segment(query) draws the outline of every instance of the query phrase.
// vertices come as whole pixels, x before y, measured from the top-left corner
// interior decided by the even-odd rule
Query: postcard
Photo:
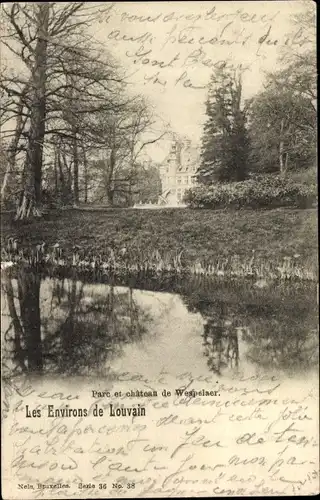
[[[316,495],[319,491],[319,338],[318,321],[316,9],[313,1],[51,2],[7,2],[1,9],[1,281],[2,491],[4,500],[107,498],[159,498]]]

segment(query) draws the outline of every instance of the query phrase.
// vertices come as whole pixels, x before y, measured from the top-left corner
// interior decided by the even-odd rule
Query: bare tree
[[[20,71],[12,75],[8,71],[1,81],[1,88],[13,102],[7,102],[4,120],[17,120],[11,145],[12,157],[8,170],[12,169],[13,161],[19,148],[19,141],[22,135],[27,139],[26,151],[22,175],[23,190],[17,212],[17,218],[24,218],[38,213],[38,209],[41,204],[41,195],[44,143],[50,144],[52,136],[60,135],[70,140],[73,145],[74,179],[75,198],[78,199],[78,162],[77,157],[78,121],[74,116],[112,107],[112,82],[116,83],[119,79],[115,76],[114,67],[104,60],[85,30],[97,15],[96,7],[88,7],[82,2],[60,5],[56,3],[41,4],[27,4],[15,3],[2,9],[8,29],[3,38],[3,44],[10,50],[17,62],[17,67]],[[26,120],[21,119],[24,105]],[[10,176],[6,175],[4,191]],[[75,110],[75,101],[80,109]]]
[[[128,204],[130,204],[133,193],[133,187],[141,172],[141,157],[146,147],[160,140],[166,134],[165,127],[161,131],[155,130],[156,119],[148,105],[140,96],[126,103],[123,107],[119,107],[113,114],[109,115],[102,114],[98,116],[96,122],[92,124],[91,129],[96,136],[99,146],[100,152],[102,152],[104,157],[95,163],[98,167],[101,173],[101,180],[100,199],[106,197],[107,201],[111,207],[114,203],[115,193],[126,197]]]

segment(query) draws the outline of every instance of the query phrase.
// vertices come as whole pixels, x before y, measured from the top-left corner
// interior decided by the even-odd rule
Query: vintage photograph
[[[1,7],[1,158],[1,284],[2,490],[4,500],[103,498],[158,498],[313,495],[319,493],[319,393],[317,133],[316,5],[312,0],[266,1],[104,2],[5,2]]]

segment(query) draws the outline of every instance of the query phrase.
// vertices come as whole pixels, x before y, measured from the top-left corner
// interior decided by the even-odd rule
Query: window
[[[184,178],[184,184],[188,184],[188,178],[186,175]]]
[[[178,192],[177,197],[178,201],[182,200],[181,199],[181,192]]]
[[[181,184],[181,178],[179,175],[177,178],[177,184]]]

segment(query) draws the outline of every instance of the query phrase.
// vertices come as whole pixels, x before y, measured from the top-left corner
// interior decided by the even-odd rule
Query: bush
[[[236,182],[227,184],[216,184],[209,186],[201,185],[187,191],[184,198],[184,202],[191,208],[208,208],[212,209],[225,208],[232,208],[236,209],[245,208],[275,208],[279,207],[310,208],[316,203],[317,193],[316,184],[304,184],[298,183],[291,179],[273,175],[266,175],[240,182]]]

